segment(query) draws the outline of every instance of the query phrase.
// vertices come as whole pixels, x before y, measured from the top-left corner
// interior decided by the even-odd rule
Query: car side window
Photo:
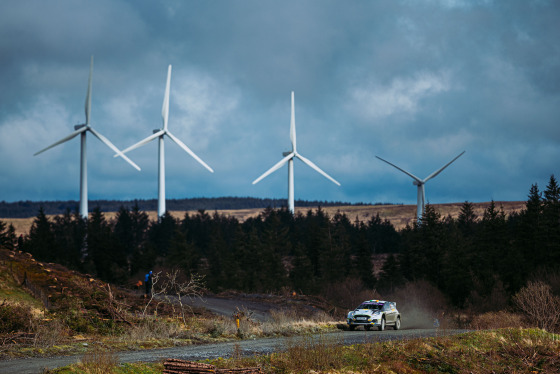
[[[382,310],[383,311],[387,311],[389,310],[388,306],[390,305],[388,304],[384,304]]]

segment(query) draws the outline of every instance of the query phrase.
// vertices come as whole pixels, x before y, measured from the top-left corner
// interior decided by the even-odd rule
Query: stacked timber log
[[[182,374],[186,373],[193,374],[206,374],[210,373],[221,374],[262,374],[264,373],[261,368],[257,367],[229,369],[218,369],[213,365],[177,359],[167,359],[164,363],[164,369],[163,374]]]
[[[218,369],[217,368],[216,373],[223,374],[262,374],[264,373],[260,367],[247,367],[249,368],[245,368],[225,369]]]

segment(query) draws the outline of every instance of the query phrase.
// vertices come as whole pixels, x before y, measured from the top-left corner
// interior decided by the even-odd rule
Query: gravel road
[[[265,354],[285,349],[296,344],[303,339],[310,339],[302,337],[293,337],[289,338],[272,338],[249,340],[240,340],[226,343],[190,346],[118,353],[119,361],[123,363],[140,361],[149,362],[161,361],[167,358],[175,358],[189,360],[202,360],[207,358],[228,357],[236,350],[241,351],[243,355]],[[348,345],[360,343],[415,338],[430,337],[443,334],[433,329],[403,329],[405,330],[367,331],[341,331],[321,335],[321,338],[330,339],[335,343]],[[52,369],[78,362],[82,356],[69,356],[65,357],[39,358],[31,358],[0,361],[0,373],[10,373],[35,374],[43,372],[45,368]],[[455,334],[465,332],[464,330],[445,331],[446,334]],[[319,335],[313,338],[318,339]]]

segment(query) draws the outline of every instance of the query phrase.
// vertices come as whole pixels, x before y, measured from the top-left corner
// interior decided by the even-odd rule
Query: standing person
[[[153,278],[152,271],[148,271],[150,272],[145,275],[145,298],[146,298],[151,294],[152,290],[153,282]]]

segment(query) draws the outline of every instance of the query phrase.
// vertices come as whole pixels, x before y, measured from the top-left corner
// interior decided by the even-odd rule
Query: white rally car
[[[347,323],[350,330],[354,330],[356,326],[363,326],[365,330],[369,330],[376,325],[379,331],[383,331],[386,326],[392,326],[396,330],[400,329],[401,323],[401,318],[400,314],[396,308],[396,303],[394,302],[375,300],[363,301],[355,310],[349,312],[347,318]]]

